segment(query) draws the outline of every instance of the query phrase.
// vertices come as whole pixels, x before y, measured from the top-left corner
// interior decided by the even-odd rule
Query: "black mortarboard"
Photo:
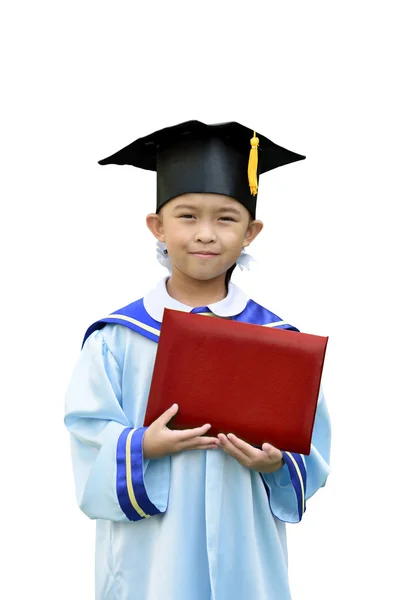
[[[177,196],[187,193],[215,193],[233,197],[249,210],[254,219],[255,217],[259,175],[272,169],[306,158],[277,145],[266,138],[235,122],[209,125],[196,121],[190,121],[166,128],[135,141],[109,157],[100,161],[100,165],[112,164],[129,165],[157,172],[157,211],[167,202]]]

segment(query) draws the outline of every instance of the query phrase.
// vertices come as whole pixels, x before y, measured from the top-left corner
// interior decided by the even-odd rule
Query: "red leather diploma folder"
[[[149,425],[174,403],[179,403],[179,412],[169,425],[173,429],[187,429],[210,423],[212,428],[206,435],[215,436],[219,433],[232,433],[256,447],[267,441],[281,450],[309,454],[323,366],[328,338],[218,318],[165,309],[150,390],[144,425]]]

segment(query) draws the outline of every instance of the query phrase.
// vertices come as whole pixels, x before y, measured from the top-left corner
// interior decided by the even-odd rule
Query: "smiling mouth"
[[[218,254],[214,253],[199,252],[195,252],[193,253],[189,253],[195,256],[197,256],[205,258],[209,257],[218,256]]]

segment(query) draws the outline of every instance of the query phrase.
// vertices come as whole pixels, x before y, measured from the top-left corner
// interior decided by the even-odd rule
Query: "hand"
[[[146,429],[143,439],[143,455],[145,459],[152,459],[159,458],[185,450],[206,449],[215,449],[219,447],[220,443],[218,439],[213,437],[202,437],[210,429],[211,425],[207,424],[194,429],[182,430],[171,430],[167,426],[172,417],[176,415],[179,409],[177,404],[174,404]]]
[[[220,433],[218,436],[223,450],[237,460],[242,465],[255,471],[262,473],[272,473],[280,469],[284,463],[281,451],[269,444],[265,443],[262,446],[262,450],[256,448],[238,438],[232,434],[225,435]]]

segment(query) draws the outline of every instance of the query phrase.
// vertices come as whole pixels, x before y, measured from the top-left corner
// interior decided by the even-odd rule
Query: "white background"
[[[65,389],[79,353],[82,336],[89,323],[143,295],[165,273],[155,260],[155,242],[145,226],[145,216],[155,208],[155,174],[124,167],[99,167],[97,161],[155,129],[190,119],[214,122],[237,120],[296,152],[306,154],[308,159],[262,176],[257,212],[266,227],[251,249],[259,268],[247,274],[236,272],[233,279],[257,300],[306,332],[330,336],[323,383],[333,424],[332,472],[327,486],[310,501],[302,524],[289,527],[290,576],[294,600],[399,598],[398,567],[398,414],[398,243],[399,157],[398,28],[394,2],[344,1],[248,2],[91,2],[11,2],[1,16],[1,245],[2,361],[1,390],[1,541],[3,552],[0,597],[9,599],[32,598],[87,600],[93,598],[94,525],[75,506],[68,437],[62,422]]]

